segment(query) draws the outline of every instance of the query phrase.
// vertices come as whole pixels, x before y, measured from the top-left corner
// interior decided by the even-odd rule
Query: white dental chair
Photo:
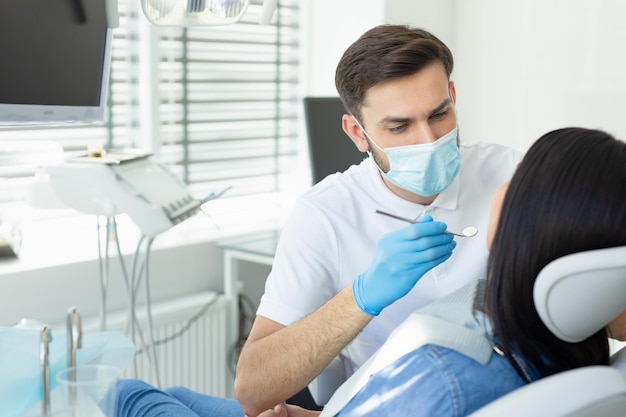
[[[626,308],[626,246],[577,253],[565,256],[550,263],[539,274],[534,287],[534,299],[537,310],[544,324],[559,338],[568,342],[577,342],[583,340],[605,326]],[[554,417],[583,417],[626,416],[626,346],[612,355],[611,366],[591,366],[560,373],[529,384],[491,403],[472,414],[471,417],[512,417],[531,416]]]

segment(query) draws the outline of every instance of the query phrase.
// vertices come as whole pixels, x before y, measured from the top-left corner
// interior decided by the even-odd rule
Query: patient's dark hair
[[[346,110],[359,119],[361,118],[361,109],[367,91],[375,85],[393,79],[409,76],[422,70],[432,63],[439,62],[443,67],[449,79],[454,66],[453,55],[447,46],[433,34],[425,30],[402,25],[381,25],[368,30],[351,45],[345,51],[338,64],[335,75],[335,85]]]
[[[525,155],[511,181],[503,202],[502,209],[490,252],[487,270],[486,308],[503,349],[512,364],[511,351],[522,355],[543,376],[587,365],[604,365],[608,363],[609,349],[606,328],[580,343],[562,342],[546,328],[535,309],[533,299],[533,285],[540,270],[552,260],[575,252],[626,245],[626,144],[605,132],[580,128],[566,128],[549,132],[536,141]]]

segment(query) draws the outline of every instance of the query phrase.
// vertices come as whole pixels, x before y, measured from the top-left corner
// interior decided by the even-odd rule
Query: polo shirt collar
[[[422,210],[428,207],[433,208],[440,208],[448,210],[453,210],[457,208],[460,188],[460,181],[462,169],[449,187],[438,195],[430,206],[425,206],[411,202],[400,197],[391,191],[385,184],[379,170],[371,156],[364,161],[370,165],[369,170],[374,188],[388,201],[390,206],[395,206],[394,212],[412,218],[415,216],[416,206],[421,208]]]

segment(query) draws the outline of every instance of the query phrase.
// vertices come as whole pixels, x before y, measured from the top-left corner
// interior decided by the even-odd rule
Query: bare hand
[[[277,405],[271,409],[263,412],[257,416],[259,417],[312,417],[319,416],[320,412],[306,409],[290,404],[282,403]]]

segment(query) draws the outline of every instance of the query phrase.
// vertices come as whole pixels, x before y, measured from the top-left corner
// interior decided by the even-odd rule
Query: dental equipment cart
[[[153,237],[179,223],[196,213],[202,204],[223,194],[229,187],[214,191],[201,200],[195,199],[188,193],[186,186],[175,177],[168,168],[151,158],[149,154],[133,152],[108,153],[100,157],[84,156],[71,159],[60,165],[47,167],[47,172],[52,186],[59,198],[68,205],[82,212],[110,217],[120,213],[126,213],[147,237]]]

